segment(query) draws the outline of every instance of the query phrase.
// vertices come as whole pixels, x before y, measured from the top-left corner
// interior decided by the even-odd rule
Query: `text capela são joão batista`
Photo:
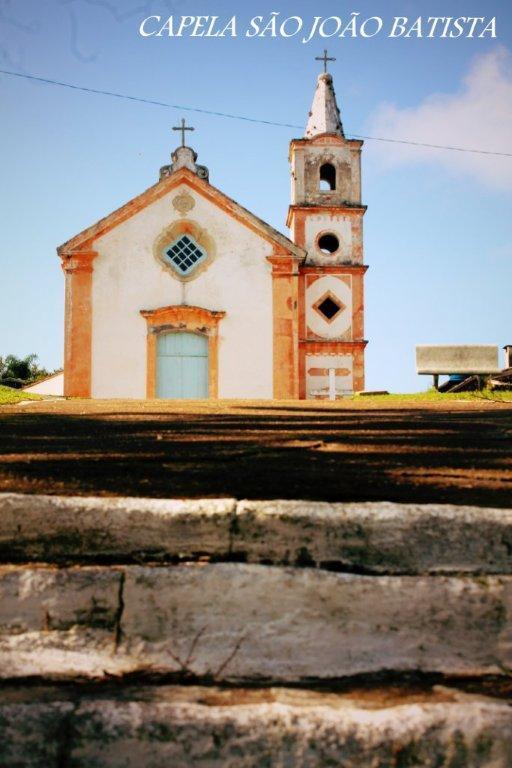
[[[377,16],[365,16],[355,11],[346,16],[314,16],[310,18],[293,15],[286,16],[275,10],[266,16],[257,15],[243,22],[236,15],[225,17],[213,15],[196,15],[171,16],[151,15],[140,21],[139,34],[143,37],[194,37],[299,38],[302,43],[308,43],[314,39],[351,38],[371,38],[381,34],[391,38],[497,38],[497,17],[465,17],[423,16],[415,17],[395,16],[388,19]]]

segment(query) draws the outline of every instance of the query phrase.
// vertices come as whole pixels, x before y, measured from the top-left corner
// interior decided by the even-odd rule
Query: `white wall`
[[[270,244],[185,185],[181,185],[97,240],[94,247],[99,253],[94,262],[92,298],[93,312],[92,335],[92,398],[113,397],[144,398],[146,394],[146,320],[139,315],[140,310],[184,303],[213,310],[224,310],[226,314],[219,327],[219,398],[272,398],[272,287],[271,268],[265,257],[273,251]],[[182,218],[173,208],[171,200],[184,189],[194,198],[195,206],[185,217],[206,230],[217,246],[215,257],[196,279],[183,283],[154,257],[153,244],[163,230]]]
[[[32,394],[63,396],[64,384],[64,373],[61,371],[31,385],[24,387],[23,390]]]
[[[353,234],[352,227],[356,219],[352,216],[332,215],[328,210],[324,213],[311,215],[306,218],[305,235],[305,248],[308,252],[307,264],[325,266],[347,263],[353,261]],[[325,254],[316,247],[316,239],[320,232],[332,232],[338,237],[340,245],[338,253],[334,256]]]

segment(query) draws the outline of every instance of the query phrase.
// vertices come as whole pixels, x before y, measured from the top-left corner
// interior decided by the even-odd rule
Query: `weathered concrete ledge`
[[[233,538],[233,549],[247,552],[249,562],[266,561],[278,564],[284,562],[324,566],[370,573],[404,573],[457,572],[512,573],[512,510],[445,505],[420,505],[383,502],[351,503],[332,503],[301,501],[241,501],[236,506],[236,532]]]
[[[512,576],[364,576],[317,570],[231,563],[177,565],[56,568],[52,567],[8,566],[0,567],[0,678],[39,676],[44,678],[101,677],[138,672],[192,676],[211,680],[295,682],[328,679],[386,671],[414,671],[452,675],[509,674],[512,668]]]
[[[0,494],[0,562],[41,560],[51,562],[62,559],[94,560],[100,557],[114,559],[174,556],[195,557],[202,554],[224,555],[230,550],[230,524],[235,512],[236,503],[233,499],[171,500],[128,498],[72,497],[20,494]]]
[[[336,504],[304,501],[236,501],[232,499],[168,500],[133,498],[95,498],[0,494],[0,562],[87,562],[104,561],[124,563],[205,557],[285,565],[306,565],[365,573],[412,574],[443,572],[512,573],[512,509],[494,509],[448,505],[418,505],[381,502]]]
[[[64,691],[34,688],[5,691],[0,704],[0,764],[5,768],[61,768],[68,765],[74,768],[170,768],[202,768],[240,768],[296,766],[303,768],[338,765],[348,768],[404,768],[408,766],[463,768],[509,768],[512,763],[512,710],[506,701],[466,695],[447,688],[437,688],[427,694],[401,696],[388,692],[338,694],[280,689],[256,691],[164,686],[106,695],[71,696]]]

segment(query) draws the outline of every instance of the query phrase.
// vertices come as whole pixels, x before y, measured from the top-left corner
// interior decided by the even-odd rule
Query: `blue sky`
[[[271,3],[267,2],[103,0],[3,0],[0,4],[0,67],[82,85],[195,107],[304,126],[320,65],[314,59],[326,45],[337,60],[331,67],[346,133],[400,138],[512,153],[512,11],[508,0],[421,0],[363,0],[357,4],[326,0]],[[177,141],[170,129],[184,115],[196,128],[192,141],[214,184],[283,232],[289,197],[288,142],[299,130],[261,125],[78,92],[0,75],[1,124],[0,159],[2,171],[0,251],[1,304],[0,355],[36,353],[47,368],[61,366],[63,338],[63,279],[54,247],[154,183]],[[512,158],[470,155],[366,141],[363,164],[363,200],[369,207],[365,222],[366,262],[370,265],[366,285],[367,387],[404,391],[420,390],[430,383],[414,374],[414,346],[418,343],[510,343],[512,339],[511,307],[512,257]],[[305,17],[338,15],[348,20],[351,11],[382,16],[387,24],[393,16],[497,16],[498,39],[389,39],[384,33],[371,39],[316,39],[305,45],[296,38],[140,38],[138,24],[147,15],[211,14],[226,18],[236,13],[241,30],[253,15],[268,15],[272,11]]]

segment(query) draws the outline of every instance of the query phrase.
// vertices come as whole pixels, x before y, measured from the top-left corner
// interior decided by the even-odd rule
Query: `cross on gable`
[[[182,135],[181,140],[182,141],[181,146],[185,148],[185,131],[193,131],[196,129],[193,127],[186,126],[184,117],[183,119],[182,117],[181,124],[181,125],[176,127],[172,127],[173,132],[174,131],[180,131]]]
[[[324,73],[327,73],[327,62],[330,61],[336,61],[336,57],[329,57],[327,54],[327,49],[324,49],[324,55],[320,57],[315,57],[315,60],[322,61],[323,61],[324,65]]]

